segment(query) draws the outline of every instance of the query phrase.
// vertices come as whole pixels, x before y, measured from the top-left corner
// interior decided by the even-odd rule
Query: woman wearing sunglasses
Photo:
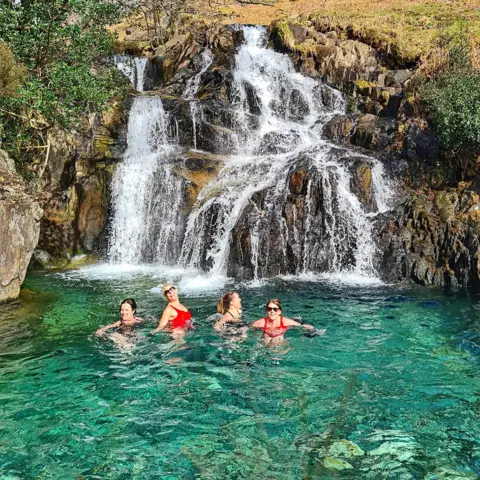
[[[289,318],[282,317],[282,308],[279,299],[271,299],[267,302],[266,309],[266,316],[263,318],[258,320],[251,325],[254,328],[263,329],[263,338],[265,342],[270,344],[281,343],[284,339],[284,335],[288,328],[294,326],[299,326],[311,331],[315,329],[313,326],[307,324],[303,325]]]
[[[214,327],[218,332],[229,336],[234,336],[243,335],[248,330],[248,326],[241,320],[242,312],[241,298],[237,292],[229,291],[224,294],[219,300],[217,304],[217,311],[223,316],[215,323]]]
[[[192,319],[191,314],[185,306],[181,304],[178,298],[178,291],[175,286],[169,284],[163,285],[163,294],[168,303],[161,317],[157,328],[152,332],[155,333],[163,330],[171,332],[173,337],[181,337],[185,335],[187,329],[193,329],[192,324]]]

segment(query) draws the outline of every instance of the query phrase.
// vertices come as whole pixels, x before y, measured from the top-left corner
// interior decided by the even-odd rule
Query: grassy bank
[[[413,0],[375,0],[371,1],[361,0],[282,0],[274,2],[272,6],[262,5],[240,5],[234,2],[217,7],[224,16],[224,22],[231,23],[262,24],[267,25],[276,19],[284,17],[289,18],[300,17],[300,21],[310,20],[325,28],[348,30],[350,35],[374,46],[391,52],[407,63],[423,59],[433,50],[440,36],[449,33],[462,30],[467,30],[472,40],[475,65],[480,68],[480,8],[478,0],[451,1]]]

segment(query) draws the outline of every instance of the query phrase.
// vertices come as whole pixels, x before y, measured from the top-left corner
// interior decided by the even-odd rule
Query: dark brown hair
[[[126,304],[130,305],[133,311],[133,314],[135,314],[137,309],[137,305],[134,299],[132,298],[127,298],[122,301],[120,305],[120,309],[118,310],[122,311],[121,310],[122,305],[126,303]]]
[[[217,311],[222,314],[226,313],[230,307],[231,302],[234,294],[238,293],[234,291],[228,291],[218,300],[217,305]]]
[[[278,299],[274,298],[271,299],[266,303],[265,310],[271,302],[272,303],[279,307],[280,311],[282,311],[282,307],[280,301]]]

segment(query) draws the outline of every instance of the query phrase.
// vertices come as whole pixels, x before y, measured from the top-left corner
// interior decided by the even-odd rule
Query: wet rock
[[[174,173],[179,177],[185,179],[187,198],[186,205],[191,208],[194,204],[201,189],[206,185],[217,175],[219,170],[223,164],[225,158],[222,156],[196,151],[188,151],[183,159],[177,163]]]
[[[374,200],[372,180],[372,173],[371,166],[362,160],[357,160],[350,167],[353,172],[353,175],[351,179],[351,191],[356,194],[362,204],[369,208],[366,210],[372,210],[376,209],[376,205],[374,204]]]
[[[287,104],[288,118],[291,120],[299,122],[309,115],[310,109],[308,104],[303,96],[299,90],[293,89],[290,94]]]
[[[429,194],[412,193],[410,198],[403,202],[383,225],[379,232],[379,247],[383,252],[379,267],[383,277],[393,282],[408,278],[422,284],[480,287],[480,266],[479,262],[480,252],[480,220],[476,209],[470,211],[478,202],[477,195],[472,192],[460,190],[439,190],[427,192]]]
[[[339,143],[349,143],[349,141],[353,126],[353,122],[347,115],[336,115],[324,125],[322,134],[327,138]]]
[[[402,103],[403,98],[403,94],[394,94],[389,97],[389,99],[388,103],[383,112],[382,112],[384,116],[389,117],[396,117]]]
[[[156,56],[155,57],[149,58],[146,64],[144,72],[144,89],[145,91],[157,89],[161,87],[165,84],[164,73],[164,56]]]
[[[79,205],[77,217],[77,225],[81,249],[85,251],[93,251],[100,236],[104,228],[106,220],[106,209],[104,191],[102,183],[96,175],[92,175],[79,181],[77,185],[79,200]]]
[[[246,95],[246,99],[249,109],[250,114],[255,115],[261,115],[261,104],[260,100],[257,96],[256,91],[250,83],[245,81],[244,84]]]
[[[276,185],[254,194],[245,208],[232,232],[231,251],[228,267],[228,275],[250,278],[254,274],[265,277],[309,271],[323,272],[333,268],[348,268],[354,262],[353,253],[355,249],[356,237],[347,225],[345,216],[340,214],[338,202],[336,200],[338,179],[336,169],[318,169],[299,157],[297,164],[292,168],[285,185]],[[340,245],[334,239],[338,237],[343,239]]]
[[[37,201],[31,196],[23,179],[15,172],[14,165],[5,152],[0,151],[0,221],[1,225],[0,232],[0,302],[17,298],[19,294],[21,285],[25,277],[27,268],[38,241],[40,230],[40,222],[42,211]]]
[[[380,118],[372,114],[368,114],[360,117],[355,127],[353,135],[351,137],[351,143],[364,148],[374,150],[383,150],[385,149],[394,142],[395,128],[395,121],[384,118]]]
[[[299,170],[292,172],[289,182],[289,191],[293,194],[297,195],[306,194],[306,190],[308,177],[308,172],[305,170]]]

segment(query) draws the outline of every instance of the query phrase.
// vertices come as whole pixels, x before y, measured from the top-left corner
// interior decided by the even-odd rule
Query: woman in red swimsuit
[[[178,298],[178,292],[175,286],[169,284],[163,285],[163,294],[168,302],[168,304],[161,317],[157,328],[152,332],[155,333],[163,330],[171,332],[173,337],[183,337],[185,334],[187,329],[192,329],[192,319],[191,314],[187,308],[181,304]]]
[[[258,320],[251,325],[254,328],[263,329],[263,338],[266,343],[270,344],[281,343],[284,339],[284,335],[290,326],[299,326],[309,330],[314,330],[314,327],[310,325],[303,325],[289,318],[282,317],[282,308],[279,299],[271,299],[267,302],[266,309],[266,317]]]

